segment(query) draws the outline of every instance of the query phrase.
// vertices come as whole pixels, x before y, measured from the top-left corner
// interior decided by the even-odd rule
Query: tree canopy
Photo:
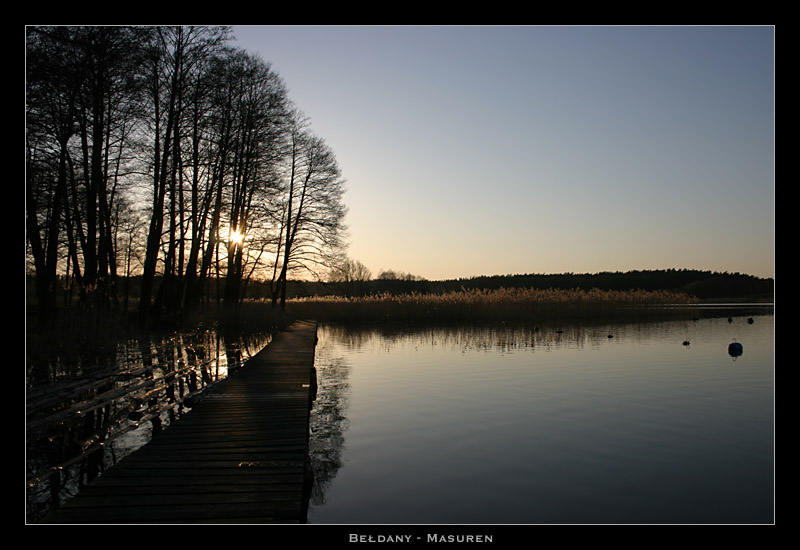
[[[188,26],[47,26],[27,27],[26,60],[26,263],[34,278],[40,319],[48,319],[59,305],[76,304],[79,308],[110,310],[137,303],[142,323],[216,300],[230,306],[242,302],[251,281],[270,282],[278,306],[284,302],[287,277],[294,271],[314,272],[339,257],[344,246],[344,182],[334,154],[290,99],[284,81],[268,62],[232,45],[228,27]],[[138,294],[118,281],[137,278]]]

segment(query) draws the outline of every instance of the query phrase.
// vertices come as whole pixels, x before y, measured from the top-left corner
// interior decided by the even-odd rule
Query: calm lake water
[[[58,502],[64,502],[79,493],[83,486],[150,441],[154,434],[162,431],[191,411],[191,398],[227,378],[229,372],[238,368],[270,342],[271,334],[267,332],[226,331],[216,327],[200,327],[190,332],[149,334],[127,340],[106,343],[101,354],[90,349],[66,358],[42,354],[27,362],[26,409],[26,479],[27,521],[35,523],[51,511]]]
[[[316,359],[319,391],[312,418],[312,456],[317,480],[309,512],[310,524],[355,524],[762,523],[774,522],[774,316],[770,313],[727,319],[727,315],[690,320],[590,326],[510,327],[505,326],[410,329],[363,329],[321,324]],[[734,340],[744,345],[742,356],[730,357],[727,346]]]

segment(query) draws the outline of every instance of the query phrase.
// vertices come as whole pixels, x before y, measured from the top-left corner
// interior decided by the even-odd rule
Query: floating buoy
[[[742,344],[737,342],[734,340],[728,347],[728,352],[731,357],[737,357],[743,355],[743,348]]]
[[[608,337],[610,339],[615,337],[611,334],[609,334]]]
[[[728,317],[727,321],[730,323],[732,323],[732,317]]]
[[[754,319],[751,317],[752,318],[748,318],[747,321],[748,324],[752,324],[754,323]]]
[[[683,341],[682,345],[687,346],[691,345],[690,344],[690,342],[688,339]]]

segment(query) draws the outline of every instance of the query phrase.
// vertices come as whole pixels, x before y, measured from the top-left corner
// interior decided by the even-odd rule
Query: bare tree
[[[37,295],[40,311],[40,320],[48,319],[55,307],[55,293],[62,214],[67,197],[68,143],[76,131],[76,105],[81,77],[78,64],[74,62],[74,52],[67,41],[45,29],[27,29],[26,68],[26,234],[28,246],[33,258]]]
[[[281,209],[283,217],[281,226],[284,232],[283,241],[278,251],[278,259],[281,263],[280,271],[275,283],[272,305],[285,308],[288,275],[290,271],[304,271],[316,277],[320,267],[330,267],[330,262],[342,248],[346,230],[344,223],[346,208],[342,202],[344,191],[344,182],[333,152],[322,139],[310,132],[304,119],[297,114],[291,133],[290,152],[288,158],[288,166]]]
[[[232,67],[238,84],[236,129],[228,187],[229,193],[227,264],[224,299],[227,305],[237,305],[240,300],[244,274],[246,237],[254,230],[254,214],[258,204],[270,201],[274,195],[278,184],[277,175],[278,165],[284,154],[284,143],[287,135],[289,107],[285,86],[280,78],[261,60],[242,52],[233,59]]]
[[[117,251],[115,255],[122,263],[121,267],[123,271],[124,281],[122,288],[122,302],[124,310],[128,311],[130,296],[130,282],[135,273],[140,273],[143,265],[146,237],[145,231],[148,223],[144,213],[134,208],[126,201],[117,201],[116,208],[116,225],[115,242]]]
[[[27,29],[28,40],[26,54],[27,79],[26,86],[28,151],[27,186],[28,241],[36,264],[37,288],[41,288],[40,303],[46,312],[52,309],[55,277],[62,235],[66,240],[68,265],[79,283],[83,305],[106,306],[116,272],[113,209],[119,191],[120,175],[127,169],[132,130],[135,123],[135,112],[132,108],[137,91],[135,74],[140,48],[139,34],[128,27],[32,27]]]
[[[118,303],[116,285],[118,272],[128,280],[134,272],[141,275],[138,312],[144,325],[164,312],[180,314],[188,307],[202,304],[212,282],[217,284],[216,296],[227,304],[239,304],[251,279],[271,280],[274,305],[285,305],[288,276],[302,274],[317,278],[340,258],[344,245],[344,184],[333,152],[292,107],[284,83],[268,63],[228,44],[229,29],[222,27],[89,27],[29,27],[26,55],[26,267],[34,272],[38,299],[44,317],[54,310],[59,275],[66,275],[78,285],[82,305],[101,306]],[[127,309],[129,290],[126,285],[122,305]]]
[[[361,296],[365,294],[368,288],[367,283],[371,280],[372,276],[371,272],[364,264],[359,261],[345,257],[336,265],[331,269],[330,279],[345,297]]]
[[[141,320],[146,323],[154,312],[151,310],[157,263],[161,249],[165,215],[165,203],[169,190],[171,199],[169,210],[174,215],[177,211],[181,165],[180,131],[182,118],[185,114],[185,97],[188,91],[187,72],[200,60],[208,56],[211,50],[219,46],[227,36],[227,29],[202,27],[155,27],[148,57],[149,74],[148,79],[152,113],[152,212],[143,271],[139,306]],[[172,294],[175,270],[175,242],[177,226],[172,215],[168,225],[170,243],[165,260],[165,286],[158,305],[162,305],[164,294]]]

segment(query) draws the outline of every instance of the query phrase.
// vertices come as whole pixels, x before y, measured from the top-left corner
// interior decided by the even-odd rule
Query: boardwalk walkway
[[[47,523],[305,523],[311,479],[308,451],[309,413],[316,389],[314,358],[316,323],[299,321],[277,335],[268,346],[201,400],[192,411],[139,450],[122,460],[48,518]]]

